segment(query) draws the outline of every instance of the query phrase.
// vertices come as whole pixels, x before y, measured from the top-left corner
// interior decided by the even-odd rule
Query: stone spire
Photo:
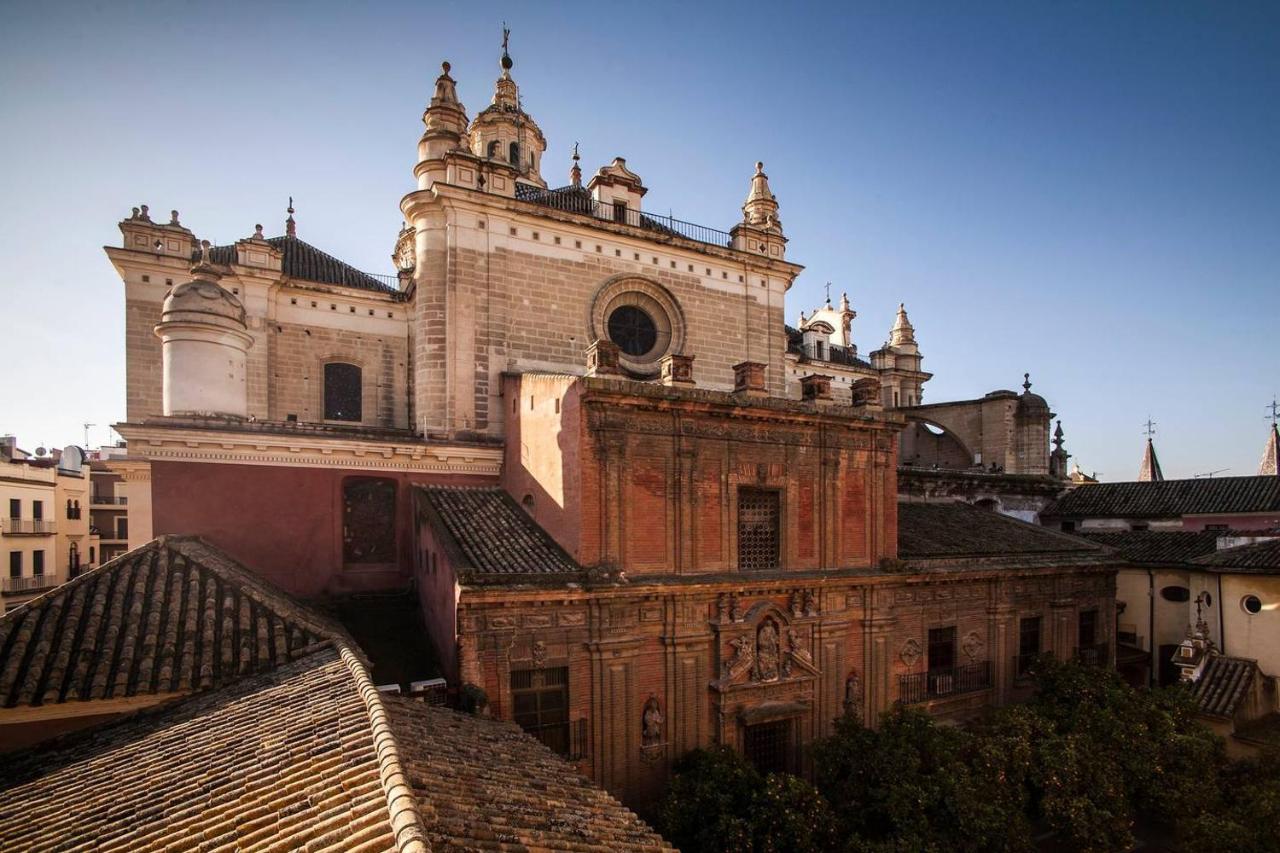
[[[570,184],[575,187],[580,187],[582,174],[580,163],[579,147],[577,142],[575,142],[572,157],[572,165],[570,171]]]
[[[767,175],[763,171],[763,162],[756,162],[756,170],[751,181],[751,187],[747,198],[742,207],[745,224],[768,230],[771,229],[781,233],[782,225],[778,215],[778,203],[770,188]]]
[[[1280,476],[1280,431],[1274,422],[1271,427],[1258,472],[1258,476]]]
[[[900,303],[895,322],[891,331],[890,346],[899,346],[917,343],[914,336],[914,329],[908,318],[904,303]]]
[[[290,196],[287,210],[288,216],[285,223],[286,231],[286,236],[291,237],[296,237],[296,223],[293,216],[295,210],[292,197]]]
[[[1164,480],[1160,465],[1154,447],[1152,438],[1148,436],[1145,450],[1138,477],[1138,482],[1155,482]]]
[[[1067,461],[1071,455],[1064,450],[1064,434],[1060,420],[1058,419],[1052,441],[1054,448],[1050,455],[1050,476],[1062,479],[1068,479]]]

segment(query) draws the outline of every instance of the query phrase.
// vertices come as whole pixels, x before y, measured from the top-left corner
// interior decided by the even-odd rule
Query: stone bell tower
[[[547,185],[540,173],[541,158],[547,147],[546,141],[538,125],[523,109],[518,86],[510,73],[514,62],[508,52],[509,30],[503,29],[503,51],[500,61],[501,73],[495,84],[495,90],[491,104],[479,113],[469,127],[469,142],[471,150],[476,156],[492,162],[504,163],[514,169],[518,180],[545,189]]]

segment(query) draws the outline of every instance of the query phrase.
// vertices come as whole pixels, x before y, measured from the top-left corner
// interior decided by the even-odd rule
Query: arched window
[[[324,365],[324,419],[359,422],[362,418],[362,371],[357,365],[339,362],[332,362]]]
[[[91,566],[96,563],[96,549],[94,546],[90,546],[89,553],[89,561]]]
[[[487,153],[487,157],[491,159],[496,158],[499,156],[500,141],[495,140],[488,143]]]
[[[509,146],[509,162],[513,165],[518,167],[520,164],[520,147],[518,142],[512,142]]]

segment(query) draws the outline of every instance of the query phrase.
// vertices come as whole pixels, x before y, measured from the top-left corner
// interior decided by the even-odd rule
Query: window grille
[[[779,563],[779,525],[780,509],[779,492],[770,490],[742,488],[738,492],[738,560],[740,569],[744,571],[758,571],[776,569]]]
[[[789,756],[791,749],[792,720],[782,720],[747,726],[744,731],[743,743],[745,756],[761,774],[786,772],[789,768]]]

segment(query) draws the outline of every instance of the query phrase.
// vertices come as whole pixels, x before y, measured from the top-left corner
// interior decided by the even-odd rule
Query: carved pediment
[[[721,676],[710,685],[721,692],[732,687],[774,684],[798,680],[811,680],[820,673],[814,662],[809,646],[810,638],[806,629],[793,626],[791,619],[772,602],[759,602],[750,609],[742,622],[730,622],[721,631]]]

